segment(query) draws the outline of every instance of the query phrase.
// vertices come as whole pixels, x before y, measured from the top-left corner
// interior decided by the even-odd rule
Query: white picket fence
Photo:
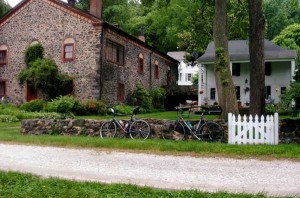
[[[248,117],[244,115],[242,118],[239,114],[237,118],[232,113],[228,113],[228,143],[231,144],[273,144],[278,145],[278,130],[279,126],[278,121],[278,112],[273,115],[263,116],[259,119],[257,115],[253,118],[251,115]]]

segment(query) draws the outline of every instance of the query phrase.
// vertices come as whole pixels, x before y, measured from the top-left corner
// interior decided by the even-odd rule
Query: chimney
[[[90,14],[91,14],[99,18],[102,18],[102,0],[90,0]]]
[[[75,4],[76,0],[68,0],[68,4],[71,6],[75,6]]]
[[[144,25],[141,25],[140,32],[140,36],[138,36],[138,39],[144,42],[145,42],[144,29]]]

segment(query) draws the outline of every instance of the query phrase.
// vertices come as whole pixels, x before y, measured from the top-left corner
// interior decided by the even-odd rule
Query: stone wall
[[[49,134],[74,135],[99,136],[99,131],[101,126],[104,121],[96,120],[88,120],[90,119],[82,120],[75,120],[71,119],[61,120],[56,120],[48,119],[50,120],[32,119],[28,120],[22,120],[21,133],[24,134],[32,134],[36,135]],[[280,131],[279,135],[280,143],[300,143],[300,119],[294,120],[285,119],[280,122]],[[150,124],[151,130],[151,138],[161,138],[161,130],[163,126],[166,128],[170,128],[172,121],[168,120],[146,119],[146,121]],[[225,137],[227,137],[227,128],[226,123],[222,123],[222,121],[217,121],[221,123],[225,130]],[[196,121],[191,121],[192,125],[196,124]]]
[[[144,45],[144,43],[137,42],[133,42],[128,36],[123,34],[119,29],[106,25],[104,29],[103,42],[104,48],[105,48],[107,41],[112,41],[124,47],[124,65],[120,65],[107,60],[105,56],[102,68],[102,99],[110,103],[117,101],[117,88],[119,83],[124,84],[125,86],[125,99],[129,99],[138,84],[142,85],[147,90],[154,88],[165,87],[170,93],[171,89],[175,90],[177,87],[176,83],[178,74],[177,63],[168,59],[167,59],[151,48]],[[139,55],[142,54],[144,62],[143,73],[139,72]],[[159,69],[159,77],[155,79],[154,66],[157,61]],[[171,83],[167,83],[167,77],[168,69],[170,69],[172,73]]]
[[[21,124],[21,133],[24,134],[40,135],[47,134],[73,135],[78,136],[76,135],[93,136],[99,136],[99,132],[100,128],[104,121],[97,120],[83,119],[79,120],[67,119],[63,120],[45,119],[30,119],[28,120],[23,120]],[[151,130],[151,137],[160,137],[161,132],[161,128],[163,124],[170,126],[170,121],[150,119],[145,120],[150,124]]]
[[[100,39],[101,31],[94,26],[92,22],[81,16],[74,13],[62,6],[46,0],[35,0],[27,3],[21,8],[11,17],[7,21],[0,23],[0,45],[6,45],[8,48],[8,64],[0,67],[0,80],[6,80],[6,95],[17,100],[25,101],[26,95],[26,86],[20,86],[17,77],[21,70],[25,68],[24,57],[24,51],[34,41],[42,44],[45,50],[45,57],[53,59],[59,67],[59,69],[62,73],[70,75],[74,78],[74,87],[75,95],[80,99],[84,99],[99,98],[99,70],[100,48]],[[75,41],[75,61],[63,61],[63,43],[66,38],[73,38]]]

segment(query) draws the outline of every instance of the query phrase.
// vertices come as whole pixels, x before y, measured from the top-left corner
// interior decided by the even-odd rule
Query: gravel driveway
[[[141,185],[145,185],[159,188],[182,189],[197,189],[210,192],[221,191],[235,192],[258,193],[263,192],[269,195],[281,195],[300,196],[300,162],[282,161],[284,160],[272,161],[262,161],[251,159],[244,160],[223,158],[204,158],[185,156],[174,156],[134,153],[107,151],[92,149],[75,149],[51,147],[31,146],[4,144],[0,144],[0,170],[10,170],[31,173],[47,177],[52,176],[71,179],[96,181],[108,183],[127,183]]]

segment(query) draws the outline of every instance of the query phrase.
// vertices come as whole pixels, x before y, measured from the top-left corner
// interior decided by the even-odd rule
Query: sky
[[[5,0],[7,3],[13,7],[19,3],[20,2],[22,1],[20,0]],[[66,2],[68,0],[62,0]]]

